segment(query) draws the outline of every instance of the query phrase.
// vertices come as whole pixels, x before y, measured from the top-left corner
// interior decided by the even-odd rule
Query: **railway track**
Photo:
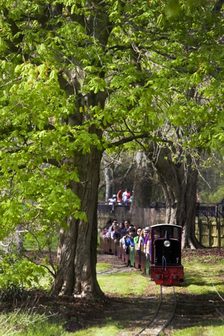
[[[142,328],[139,332],[133,335],[134,336],[157,336],[170,324],[173,319],[175,315],[176,308],[177,302],[175,290],[175,287],[168,287],[160,286],[160,296],[157,308],[154,314],[149,321],[146,326],[147,327]]]
[[[144,316],[144,327],[140,329],[137,333],[133,333],[132,336],[157,336],[170,324],[173,319],[175,315],[177,302],[175,290],[175,287],[170,287],[160,286],[160,292],[159,296],[158,301],[155,305],[155,311],[147,315],[149,316]],[[117,273],[129,272],[134,270],[134,268],[127,267],[122,263],[117,263],[111,268],[107,270],[103,271],[98,271],[96,275],[111,275]],[[126,335],[123,332],[122,335]]]
[[[118,273],[129,272],[135,268],[133,268],[127,267],[123,261],[117,257],[113,255],[108,255],[108,259],[110,256],[111,260],[111,265],[108,269],[100,271],[97,271],[97,275],[108,275]]]
[[[104,271],[101,271],[97,272],[97,275],[108,275],[118,273],[130,272],[131,269],[129,268],[126,267],[128,266],[117,266],[115,267],[114,267]]]

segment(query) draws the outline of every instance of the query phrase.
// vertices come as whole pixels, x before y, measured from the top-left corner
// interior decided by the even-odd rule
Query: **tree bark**
[[[100,168],[101,152],[96,149],[92,149],[90,153],[81,157],[79,169],[80,177],[80,183],[72,183],[72,189],[81,198],[81,210],[86,213],[86,219],[78,220],[71,217],[68,220],[68,226],[67,230],[62,230],[61,235],[59,257],[59,265],[54,284],[52,290],[52,294],[57,295],[61,294],[71,296],[75,294],[91,298],[98,298],[104,296],[98,284],[96,277],[97,247],[97,210],[99,175]]]
[[[163,188],[166,202],[166,222],[179,225],[183,228],[182,245],[183,248],[188,247],[194,248],[201,247],[195,236],[195,223],[196,203],[197,185],[198,173],[192,162],[192,158],[188,155],[186,163],[182,162],[177,163],[173,162],[168,149],[161,149],[156,161],[153,164]]]
[[[58,270],[52,290],[53,294],[57,295],[61,294],[70,296],[75,295],[91,298],[102,298],[104,295],[99,286],[96,276],[97,248],[97,214],[98,192],[100,169],[100,164],[102,156],[102,151],[92,144],[87,155],[77,151],[74,154],[74,168],[78,168],[78,175],[81,182],[72,182],[71,187],[73,191],[79,198],[81,202],[81,211],[86,214],[86,218],[76,219],[71,215],[67,222],[67,230],[63,229],[61,233],[59,251],[59,263]],[[77,126],[86,125],[93,120],[92,126],[89,126],[89,133],[97,136],[99,140],[102,138],[102,125],[97,129],[90,111],[94,106],[103,110],[108,93],[106,91],[89,91],[86,95],[82,91],[82,84],[85,77],[85,71],[81,64],[72,71],[67,73],[70,79],[64,83],[64,79],[61,75],[61,85],[67,94],[72,96],[75,92],[76,104],[74,112],[66,121],[71,125]],[[92,37],[100,46],[100,48],[105,49],[108,39],[112,27],[108,27],[109,19],[107,9],[105,4],[95,0],[92,4],[92,8],[91,15],[85,20],[81,17],[71,16],[72,19],[79,20],[88,35]],[[105,76],[100,59],[93,59],[94,66],[99,69],[98,76],[102,78]]]

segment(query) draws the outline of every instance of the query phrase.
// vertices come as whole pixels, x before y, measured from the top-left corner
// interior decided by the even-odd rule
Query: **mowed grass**
[[[105,323],[105,326],[97,328],[97,327],[90,328],[80,331],[77,332],[73,334],[72,335],[77,336],[116,336],[121,331],[122,327],[119,327],[119,325],[115,323],[112,323],[109,321]],[[70,334],[71,336],[71,332]],[[67,336],[67,334],[65,335]]]
[[[222,326],[210,326],[204,327],[200,326],[198,327],[186,328],[186,329],[178,331],[172,334],[172,336],[220,336],[224,335],[224,327]]]
[[[108,294],[112,294],[122,296],[131,296],[135,295],[139,296],[144,294],[149,284],[149,278],[145,277],[144,277],[138,272],[133,270],[133,272],[119,273],[100,275],[99,273],[98,277],[98,281],[102,290]]]
[[[108,263],[102,262],[98,263],[97,264],[97,272],[99,273],[107,271],[111,269],[112,269],[112,265]]]
[[[185,272],[185,285],[189,293],[194,294],[211,294],[217,291],[222,296],[224,296],[224,260],[222,256],[220,256],[198,255],[196,253],[192,256],[188,257],[183,260]]]
[[[69,332],[64,329],[65,321],[53,316],[44,314],[40,315],[31,311],[25,312],[21,310],[17,310],[11,313],[4,313],[0,314],[0,336],[97,336],[117,336],[125,332],[126,336],[131,335],[131,331],[126,329],[111,318],[104,321],[101,325],[83,329],[78,331]],[[200,297],[204,295],[212,295],[221,302],[224,297],[224,259],[220,256],[199,255],[201,253],[196,251],[189,256],[187,255],[183,257],[183,263],[185,271],[185,282],[183,286],[178,288],[178,293],[191,294],[197,295]],[[149,277],[142,276],[141,272],[131,269],[124,269],[124,272],[106,273],[102,273],[112,270],[113,266],[108,262],[99,262],[97,265],[98,281],[103,291],[108,295],[123,297],[133,296],[138,297],[144,296],[146,292],[153,295],[159,291],[159,286],[154,285],[151,281]],[[224,335],[224,326],[217,316],[217,321],[211,321],[211,324],[206,321],[199,321],[199,325],[175,330],[169,331],[169,336],[217,336]]]
[[[53,316],[40,315],[32,312],[24,312],[20,310],[13,311],[15,312],[0,315],[0,336],[72,336],[114,336],[118,335],[123,327],[111,319],[105,320],[102,326],[86,328],[75,332],[69,332],[65,330],[63,321],[59,321]],[[133,269],[129,272],[110,274],[100,274],[101,272],[105,272],[112,270],[113,266],[109,263],[102,262],[97,264],[98,280],[103,291],[107,294],[113,294],[118,296],[143,295],[149,283],[149,278],[143,277],[140,272],[138,272]]]
[[[187,294],[192,294],[209,301],[211,297],[213,300],[219,302],[219,306],[224,306],[224,260],[222,255],[217,255],[209,254],[208,250],[202,251],[198,250],[191,253],[183,258],[183,262],[185,273],[185,281],[182,290]],[[224,335],[224,327],[223,316],[221,319],[217,312],[217,320],[210,321],[198,322],[198,325],[174,331],[170,334],[173,336],[219,336]],[[216,307],[214,306],[214,311]]]

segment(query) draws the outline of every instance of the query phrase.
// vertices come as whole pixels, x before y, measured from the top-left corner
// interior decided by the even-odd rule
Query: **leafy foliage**
[[[46,272],[42,267],[35,264],[29,261],[25,260],[21,260],[15,255],[11,254],[1,258],[0,275],[1,273],[0,280],[0,287],[3,291],[4,295],[11,292],[14,297],[16,293],[14,290],[15,289],[18,291],[19,288],[23,289],[24,288],[33,286],[39,284],[40,276],[44,276]]]
[[[66,227],[66,220],[71,217],[87,221],[78,187],[85,183],[83,161],[93,150],[102,151],[109,147],[141,138],[148,138],[159,143],[172,143],[178,140],[181,150],[174,154],[183,158],[182,149],[207,148],[222,143],[223,110],[223,47],[223,14],[216,1],[185,1],[177,0],[155,1],[138,0],[133,3],[121,1],[47,0],[23,1],[1,1],[0,72],[0,191],[0,214],[2,221],[1,239],[7,236],[20,224],[46,232],[48,228]]]

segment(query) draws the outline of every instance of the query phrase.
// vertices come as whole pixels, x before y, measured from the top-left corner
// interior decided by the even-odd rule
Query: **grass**
[[[109,318],[102,325],[71,332],[66,331],[64,327],[64,321],[57,319],[53,316],[48,316],[44,314],[38,314],[32,311],[23,312],[22,310],[16,310],[13,312],[0,314],[0,336],[118,336],[121,332],[121,330],[125,331],[125,335],[130,335],[127,329],[123,329],[123,326]],[[199,297],[203,295],[213,295],[218,300],[218,294],[224,299],[224,286],[223,282],[224,268],[224,259],[220,256],[201,255],[196,252],[189,257],[183,257],[183,263],[185,271],[185,282],[183,287],[178,288],[178,293],[183,293],[187,295],[192,294]],[[112,269],[111,263],[100,262],[97,264],[98,280],[103,291],[110,295],[115,295],[119,297],[140,296],[144,296],[145,292],[156,294],[159,290],[159,286],[156,286],[140,273],[133,270],[129,272],[108,274],[99,274]],[[224,335],[224,326],[220,325],[222,321],[202,321],[201,320],[200,325],[170,331],[169,336],[217,336]],[[211,322],[211,326],[207,324]]]
[[[123,327],[118,324],[117,322],[110,319],[106,320],[102,326],[87,328],[74,332],[68,332],[64,330],[63,323],[45,315],[39,315],[33,312],[22,312],[20,309],[11,313],[3,314],[0,315],[0,336],[72,336],[117,336]],[[142,276],[140,272],[135,272],[134,270],[127,273],[121,273],[98,275],[98,280],[102,290],[108,294],[112,294],[120,296],[140,295],[144,294],[149,282],[148,278]],[[103,262],[105,263],[97,263],[97,272],[99,273],[112,269],[112,264]]]
[[[103,291],[108,293],[109,294],[115,294],[120,296],[139,295],[144,295],[144,294],[149,282],[148,278],[141,276],[140,273],[136,272],[129,272],[127,273],[117,273],[109,275],[99,275],[98,277],[98,281]]]
[[[111,264],[107,263],[105,263],[101,262],[103,263],[98,263],[97,266],[97,271],[98,273],[107,271],[111,269],[112,268]]]
[[[74,333],[74,336],[117,336],[121,329],[117,324],[112,324],[111,322],[107,322],[105,326],[98,328],[95,327],[86,329],[78,332]]]
[[[178,331],[171,335],[176,336],[219,336],[224,335],[224,327],[222,326],[208,326],[204,327],[200,326],[201,327],[197,327],[187,328],[183,330]]]
[[[48,321],[48,317],[45,315],[41,315],[30,312],[25,313],[19,310],[13,311],[15,312],[0,315],[0,336],[57,336],[65,336],[69,333],[65,333],[62,326],[58,324],[53,324]]]
[[[197,295],[198,297],[203,296],[207,296],[208,300],[211,294],[213,299],[214,296],[214,300],[219,300],[221,305],[221,300],[224,300],[224,284],[223,280],[224,272],[224,261],[222,255],[215,256],[206,254],[204,255],[197,252],[192,256],[183,258],[183,262],[185,271],[185,278],[184,289],[187,289],[187,294]],[[216,320],[208,321],[209,320],[202,322],[201,321],[200,325],[178,330],[172,332],[171,336],[217,336],[224,335],[224,325],[219,325],[222,324],[221,320],[214,321]],[[209,321],[211,325],[208,325]],[[217,316],[218,319],[218,313]]]
[[[116,336],[120,329],[119,325],[110,321],[106,321],[104,326],[100,327],[94,327],[79,331],[75,332],[69,332],[65,331],[62,324],[54,322],[49,322],[49,318],[45,315],[41,315],[29,312],[25,313],[18,310],[12,313],[4,314],[0,314],[0,336],[67,336],[71,335],[76,336]]]
[[[210,294],[217,290],[218,291],[224,293],[224,285],[222,277],[219,275],[224,275],[224,261],[221,257],[217,259],[212,258],[212,256],[196,256],[192,259],[188,259],[184,262],[185,276],[185,285],[189,293],[196,294]]]

